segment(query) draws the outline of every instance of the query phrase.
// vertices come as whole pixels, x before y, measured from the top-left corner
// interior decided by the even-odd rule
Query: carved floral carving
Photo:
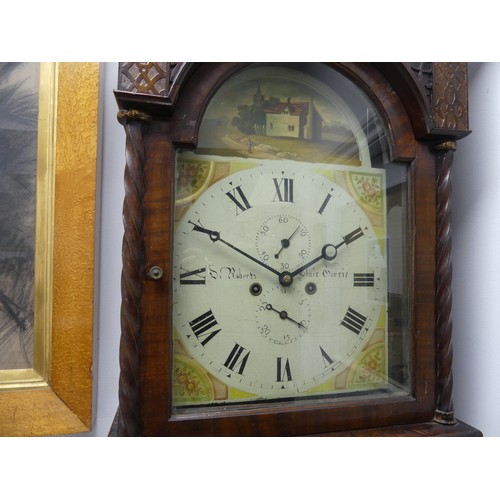
[[[433,89],[432,98],[432,107],[435,125],[437,128],[457,129],[466,130],[468,126],[467,99],[467,68],[466,63],[434,63]]]

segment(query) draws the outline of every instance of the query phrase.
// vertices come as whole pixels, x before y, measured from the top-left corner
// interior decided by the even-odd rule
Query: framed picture
[[[92,384],[96,191],[98,144],[99,65],[95,63],[0,63],[0,250],[0,436],[34,436],[86,432],[92,429]]]

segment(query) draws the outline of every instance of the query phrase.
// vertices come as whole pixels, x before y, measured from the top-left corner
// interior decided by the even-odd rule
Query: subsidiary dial
[[[258,257],[261,261],[273,266],[280,271],[288,271],[292,270],[300,264],[309,256],[311,247],[311,237],[308,229],[299,218],[289,214],[284,213],[280,213],[271,216],[264,221],[257,230],[256,240],[256,246]]]
[[[303,293],[297,290],[275,287],[262,294],[259,298],[259,301],[256,312],[256,324],[258,332],[271,343],[283,345],[292,343],[296,341],[304,335],[306,335],[311,322],[311,309],[309,301]]]

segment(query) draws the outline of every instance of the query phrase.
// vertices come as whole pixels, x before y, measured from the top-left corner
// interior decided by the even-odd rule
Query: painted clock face
[[[359,356],[386,312],[386,264],[380,240],[366,212],[344,188],[332,181],[328,169],[320,173],[309,164],[281,161],[237,171],[218,181],[201,194],[193,205],[184,212],[177,226],[174,238],[173,285],[174,300],[173,313],[176,338],[186,356],[207,377],[243,394],[250,400],[290,398],[308,394],[345,369]],[[227,394],[220,399],[227,401]]]

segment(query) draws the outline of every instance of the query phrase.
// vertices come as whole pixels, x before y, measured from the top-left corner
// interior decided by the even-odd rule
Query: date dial
[[[278,287],[269,290],[259,297],[259,304],[256,311],[256,324],[258,332],[271,343],[283,345],[292,343],[296,341],[306,334],[311,321],[311,309],[310,304],[305,295],[297,290]]]
[[[308,229],[304,223],[297,217],[286,213],[280,213],[272,216],[265,220],[260,226],[257,231],[256,240],[256,248],[259,259],[263,262],[273,266],[281,272],[292,270],[302,263],[309,256],[311,248],[311,237]]]

